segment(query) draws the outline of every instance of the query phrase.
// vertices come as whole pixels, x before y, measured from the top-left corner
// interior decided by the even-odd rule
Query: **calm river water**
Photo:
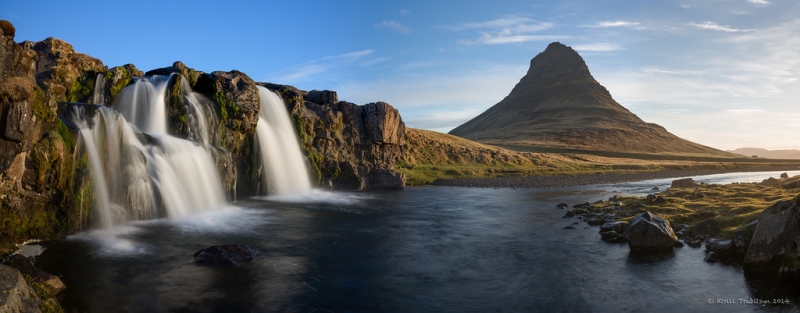
[[[36,261],[41,268],[61,276],[68,287],[62,298],[68,312],[527,312],[708,312],[797,311],[800,298],[797,288],[745,277],[740,266],[704,262],[704,249],[684,247],[666,255],[646,256],[630,255],[627,245],[601,242],[597,227],[582,225],[573,230],[562,228],[578,220],[562,218],[564,211],[556,208],[559,202],[575,203],[605,199],[615,194],[644,195],[655,185],[664,190],[672,179],[645,182],[546,189],[507,189],[439,187],[413,187],[398,191],[343,193],[317,193],[301,199],[249,199],[212,214],[176,221],[162,220],[136,223],[119,230],[117,239],[103,240],[91,233],[78,234],[63,241],[39,243],[46,248]],[[193,253],[205,247],[224,244],[246,244],[263,251],[263,258],[243,268],[204,266],[193,264]],[[711,183],[758,181],[781,173],[744,173],[703,176],[694,179]],[[790,300],[789,306],[761,306],[739,302],[752,299],[770,300],[774,298]]]

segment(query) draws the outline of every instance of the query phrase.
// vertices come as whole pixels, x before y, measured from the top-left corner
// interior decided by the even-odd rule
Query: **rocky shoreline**
[[[429,185],[482,188],[549,188],[618,183],[670,178],[675,178],[727,173],[744,172],[781,171],[796,170],[795,166],[774,166],[770,167],[744,168],[709,169],[681,170],[671,170],[651,172],[625,173],[611,173],[589,174],[510,177],[472,178],[442,179],[434,181]]]

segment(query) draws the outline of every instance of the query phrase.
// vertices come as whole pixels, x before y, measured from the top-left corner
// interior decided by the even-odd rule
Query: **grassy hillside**
[[[476,142],[455,136],[431,131],[406,128],[406,146],[402,157],[396,169],[405,174],[409,185],[423,185],[438,179],[513,176],[569,175],[603,173],[624,173],[675,170],[714,169],[747,169],[772,165],[769,163],[748,163],[737,160],[730,162],[700,162],[693,160],[652,159],[647,157],[637,158],[633,155],[623,155],[626,157],[613,157],[581,153],[543,153],[515,151]]]

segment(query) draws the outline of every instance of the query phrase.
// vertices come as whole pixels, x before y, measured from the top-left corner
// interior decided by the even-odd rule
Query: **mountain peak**
[[[593,78],[583,58],[573,49],[559,42],[553,42],[531,60],[528,72],[504,99],[473,119],[453,129],[450,134],[470,139],[478,137],[481,142],[495,144],[513,144],[570,148],[577,149],[647,153],[675,152],[681,153],[719,154],[724,152],[681,139],[655,124],[647,123],[616,102],[606,88]]]
[[[582,78],[594,81],[584,60],[574,49],[559,42],[553,42],[548,45],[546,49],[531,60],[529,70],[520,82],[529,83],[549,79],[557,79],[561,78],[574,79],[578,79]]]

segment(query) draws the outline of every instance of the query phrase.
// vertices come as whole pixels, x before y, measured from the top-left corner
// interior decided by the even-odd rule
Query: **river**
[[[564,211],[555,207],[560,201],[571,204],[608,198],[613,195],[645,195],[652,187],[667,188],[672,178],[645,182],[543,189],[466,188],[425,186],[393,191],[347,192],[332,193],[318,192],[299,198],[267,198],[240,200],[231,207],[182,219],[139,222],[117,228],[117,237],[109,240],[90,232],[78,234],[61,241],[36,243],[45,249],[37,258],[37,266],[60,276],[69,288],[60,296],[67,312],[515,312],[711,312],[796,311],[800,297],[796,288],[746,278],[740,266],[704,262],[705,249],[684,247],[667,254],[639,256],[630,254],[626,244],[611,244],[601,241],[597,228],[582,223],[574,230],[563,228],[578,220],[562,218]],[[193,253],[210,245],[247,244],[263,252],[262,259],[242,268],[194,265]],[[758,181],[781,173],[728,173],[694,178],[699,181],[717,183]],[[747,304],[750,299],[760,300],[785,299],[791,303],[784,306]]]

